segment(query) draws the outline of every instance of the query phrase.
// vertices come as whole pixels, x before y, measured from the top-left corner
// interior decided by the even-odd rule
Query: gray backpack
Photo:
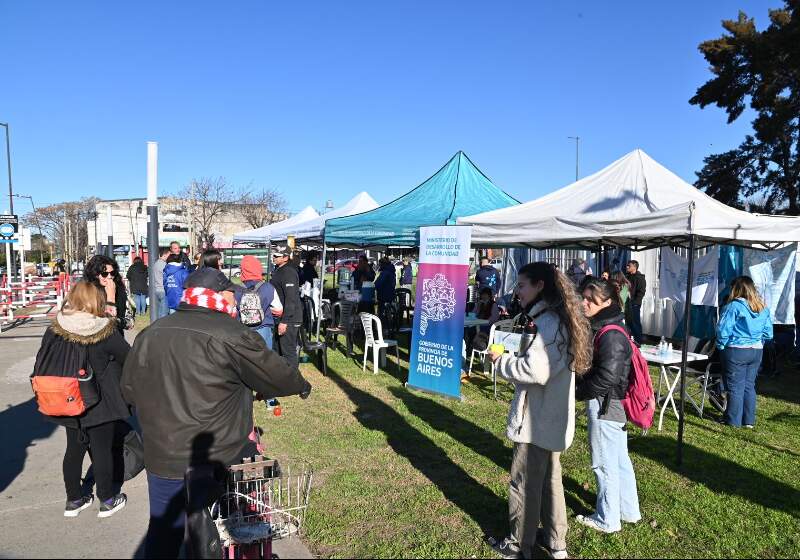
[[[261,325],[264,319],[264,314],[261,299],[259,293],[260,288],[266,283],[262,281],[255,286],[244,293],[239,304],[239,314],[241,323],[247,326],[257,326]]]

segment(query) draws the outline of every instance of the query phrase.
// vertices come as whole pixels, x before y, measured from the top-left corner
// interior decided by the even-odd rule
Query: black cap
[[[224,273],[216,269],[208,267],[203,267],[192,273],[188,277],[185,282],[184,288],[192,288],[199,287],[211,290],[216,292],[231,291],[236,291],[237,287]]]

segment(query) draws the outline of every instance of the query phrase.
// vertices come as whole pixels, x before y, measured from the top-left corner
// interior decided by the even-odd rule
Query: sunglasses
[[[104,277],[105,278],[114,273],[110,271],[102,271],[101,273],[100,271],[100,276]]]

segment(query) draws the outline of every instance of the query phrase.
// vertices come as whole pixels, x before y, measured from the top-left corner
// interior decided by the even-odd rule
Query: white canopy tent
[[[289,235],[294,235],[297,240],[322,242],[326,220],[358,214],[372,210],[380,205],[367,193],[362,191],[341,207],[321,215],[314,216],[302,222],[296,222],[288,226],[282,228],[279,236],[273,236],[272,239],[284,239]]]
[[[691,308],[691,293],[695,251],[698,246],[720,243],[763,249],[774,249],[788,242],[800,242],[800,217],[770,216],[753,214],[732,208],[712,198],[681,179],[637,148],[600,171],[543,197],[528,203],[457,219],[458,225],[473,225],[472,244],[480,246],[494,246],[543,248],[556,247],[578,247],[598,249],[605,245],[623,246],[638,250],[668,245],[679,245],[689,248],[689,259],[683,323],[684,338],[682,352],[680,413],[679,418],[677,461],[682,464],[686,392],[685,377]]]
[[[472,240],[475,245],[543,248],[571,246],[597,249],[599,244],[625,246],[638,249],[668,245],[688,246],[691,235],[701,244],[723,243],[765,249],[772,249],[786,242],[800,241],[800,218],[753,214],[732,208],[712,198],[686,182],[654,160],[638,148],[598,172],[541,198],[520,205],[457,219],[458,225],[473,225]]]
[[[291,230],[298,224],[301,224],[320,216],[311,206],[308,206],[296,214],[285,220],[264,226],[263,227],[234,234],[233,239],[234,242],[243,242],[266,243],[272,239],[285,239],[287,234],[291,234]]]

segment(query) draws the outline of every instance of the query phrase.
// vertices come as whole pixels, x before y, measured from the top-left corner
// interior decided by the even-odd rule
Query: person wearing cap
[[[271,277],[270,281],[283,305],[283,313],[276,329],[276,351],[288,361],[290,365],[297,367],[298,363],[297,342],[299,328],[303,319],[303,309],[300,294],[299,276],[297,268],[291,263],[289,253],[278,251],[272,254],[273,263],[276,268]]]
[[[185,520],[184,476],[189,466],[236,464],[256,451],[249,437],[253,430],[253,393],[277,397],[293,395],[308,396],[312,388],[296,367],[269,350],[260,335],[236,320],[235,293],[238,288],[219,270],[203,268],[189,275],[177,312],[153,323],[138,335],[123,368],[121,384],[124,399],[135,408],[143,433],[150,508],[150,522],[146,536],[144,556],[148,558],[177,558],[183,540]]]
[[[260,262],[255,256],[245,255],[241,261],[241,279],[246,289],[258,294],[262,310],[263,321],[258,325],[250,325],[251,329],[258,333],[265,341],[269,349],[273,349],[275,317],[281,317],[283,313],[283,305],[272,284],[263,280],[263,268]],[[237,308],[241,309],[240,305],[245,291],[239,290],[236,295]]]

